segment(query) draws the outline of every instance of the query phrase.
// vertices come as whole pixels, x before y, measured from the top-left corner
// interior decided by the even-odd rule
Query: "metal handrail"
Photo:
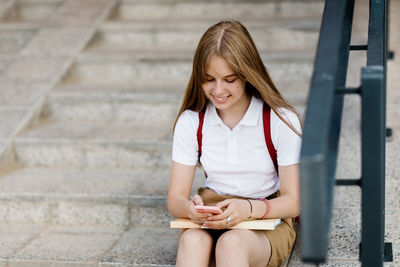
[[[321,26],[319,39],[305,118],[302,148],[300,158],[301,192],[301,233],[302,237],[301,241],[302,257],[304,261],[313,262],[324,262],[327,255],[329,226],[330,222],[337,154],[343,103],[343,95],[335,93],[336,88],[345,86],[354,6],[354,0],[343,1],[331,0],[326,0]]]
[[[392,261],[391,243],[385,243],[384,239],[385,227],[385,150],[386,124],[386,74],[388,27],[388,1],[384,0],[370,0],[370,12],[368,36],[367,66],[362,69],[362,88],[361,92],[362,102],[361,134],[362,162],[362,215],[360,255],[360,260],[363,266],[373,266],[382,267],[384,261]]]
[[[387,36],[388,22],[388,0],[370,0],[370,12],[368,38],[368,44],[364,45],[350,46],[350,42],[354,4],[354,0],[326,0],[316,58],[309,96],[305,122],[302,149],[300,157],[301,192],[301,216],[302,220],[301,229],[302,241],[301,245],[303,261],[309,262],[320,263],[326,260],[329,239],[328,235],[329,231],[333,198],[333,188],[335,184],[343,186],[354,185],[361,187],[362,201],[362,216],[360,254],[360,260],[363,266],[383,266],[383,262],[392,260],[391,243],[384,243],[385,177],[386,87]],[[361,144],[362,154],[361,179],[335,180],[336,163],[341,124],[344,94],[359,94],[362,100],[361,111]],[[367,66],[362,68],[361,83],[360,88],[345,88],[349,50],[367,50]]]

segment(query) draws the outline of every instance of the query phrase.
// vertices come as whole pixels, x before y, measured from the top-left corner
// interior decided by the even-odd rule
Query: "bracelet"
[[[244,199],[247,200],[249,202],[250,206],[250,214],[248,218],[246,219],[251,219],[252,217],[252,211],[253,209],[251,201],[248,199]]]
[[[269,200],[265,198],[266,199],[261,198],[257,199],[263,201],[266,203],[267,207],[267,209],[263,217],[262,218],[262,219],[266,219],[269,214],[270,214],[271,210],[271,205]]]

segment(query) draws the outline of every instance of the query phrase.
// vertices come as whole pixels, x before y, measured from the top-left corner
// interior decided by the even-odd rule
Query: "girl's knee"
[[[221,235],[218,239],[215,249],[215,257],[217,266],[249,266],[249,254],[247,250],[247,246],[246,241],[243,240],[243,236],[240,230],[230,230]]]
[[[180,245],[191,247],[196,247],[200,249],[208,246],[212,246],[213,240],[211,236],[207,231],[199,229],[189,229],[182,233],[179,241]]]
[[[245,241],[243,239],[243,235],[242,230],[232,230],[226,232],[220,236],[217,242],[216,247],[216,254],[218,250],[219,251],[230,251],[232,252],[236,250],[242,250],[245,245]]]
[[[198,229],[188,229],[181,234],[179,241],[179,246],[177,256],[176,266],[208,266],[212,250],[213,241],[209,233],[204,230]]]
[[[247,230],[241,230],[237,229],[235,230],[231,230],[221,235],[216,244],[215,253],[217,262],[227,262],[234,263],[234,265],[225,265],[228,266],[266,266],[270,257],[271,253],[269,242],[264,233],[258,233]]]

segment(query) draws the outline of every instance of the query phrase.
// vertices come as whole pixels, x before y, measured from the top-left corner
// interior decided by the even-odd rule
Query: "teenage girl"
[[[215,265],[219,266],[280,266],[290,252],[295,239],[293,224],[294,218],[300,213],[299,176],[298,166],[301,143],[301,120],[295,111],[283,98],[272,81],[246,28],[238,21],[222,21],[211,27],[204,33],[195,52],[192,72],[174,128],[172,163],[168,196],[168,209],[171,215],[177,218],[189,218],[194,222],[212,229],[186,229],[180,235],[176,266],[190,267]],[[274,231],[238,230],[227,229],[246,219],[282,218],[283,222]],[[266,143],[263,126],[264,107],[270,108],[270,138],[276,151],[277,164],[275,167]],[[190,199],[190,194],[198,159],[206,174],[205,186],[199,189],[197,194]],[[216,205],[225,211],[217,215],[196,212],[195,205]],[[198,140],[199,114],[203,114],[202,137]]]

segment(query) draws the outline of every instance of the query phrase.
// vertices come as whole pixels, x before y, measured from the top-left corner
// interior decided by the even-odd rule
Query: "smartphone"
[[[196,205],[194,206],[197,211],[201,213],[205,213],[220,214],[222,213],[222,209],[216,206],[206,206],[200,205]]]

